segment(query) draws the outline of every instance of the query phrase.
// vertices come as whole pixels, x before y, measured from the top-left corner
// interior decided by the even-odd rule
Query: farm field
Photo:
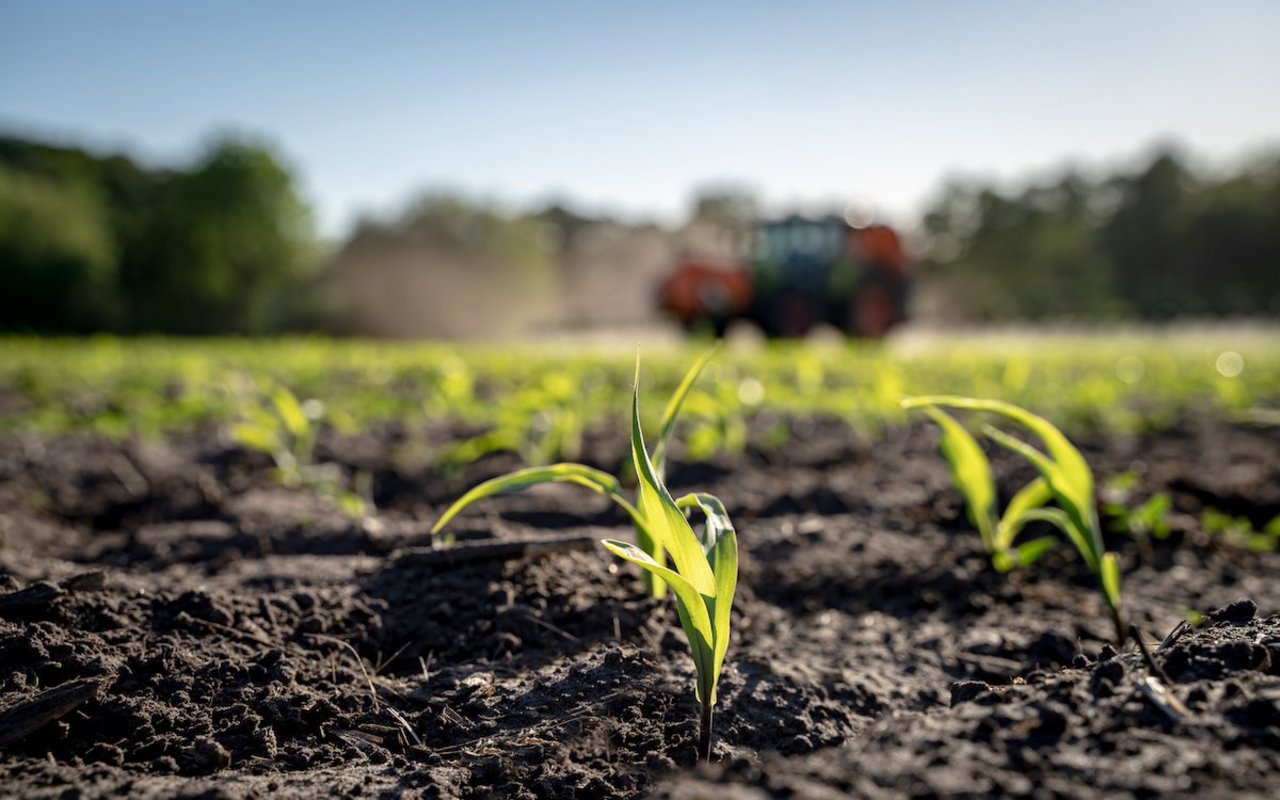
[[[597,540],[633,538],[631,521],[606,497],[563,484],[478,501],[434,538],[430,528],[470,486],[524,466],[571,459],[620,476],[630,493],[628,422],[635,354],[631,346],[482,347],[313,340],[0,340],[0,797],[884,797],[994,794],[1275,796],[1280,778],[1280,332],[1262,329],[900,339],[878,347],[822,343],[723,347],[693,385],[674,430],[666,482],[674,496],[707,491],[721,499],[736,528],[740,563],[710,765],[698,765],[694,668],[673,601],[647,595],[638,569],[609,555]],[[1092,468],[1106,547],[1119,558],[1126,614],[1152,646],[1160,681],[1132,643],[1118,648],[1094,575],[1065,541],[1025,568],[994,570],[940,451],[937,424],[900,406],[908,395],[995,397],[1031,409],[1063,428]],[[656,432],[664,405],[704,346],[644,348],[639,403],[645,432]],[[1018,454],[987,446],[1002,502],[1036,476]]]

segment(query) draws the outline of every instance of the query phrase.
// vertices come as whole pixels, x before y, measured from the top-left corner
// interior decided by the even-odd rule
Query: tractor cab
[[[818,323],[830,319],[832,302],[844,303],[839,296],[848,292],[832,292],[839,285],[851,286],[851,281],[841,275],[849,270],[850,261],[848,257],[850,226],[839,216],[809,217],[793,215],[764,223],[758,229],[756,247],[748,263],[754,279],[753,315],[768,334],[778,336],[801,336]]]
[[[820,293],[824,290],[830,265],[839,259],[845,251],[849,227],[842,219],[833,216],[814,219],[793,215],[783,219],[762,224],[757,231],[755,246],[749,263],[756,274],[757,287],[785,284],[793,288]]]

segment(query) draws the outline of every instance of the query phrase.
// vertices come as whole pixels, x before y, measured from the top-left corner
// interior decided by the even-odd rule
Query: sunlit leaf
[[[1044,479],[1040,477],[1035,479],[1020,490],[1010,501],[997,524],[996,533],[996,548],[1002,551],[1011,548],[1018,534],[1024,526],[1027,512],[1033,509],[1042,507],[1052,499],[1053,495]]]
[[[711,610],[714,638],[714,658],[710,679],[710,702],[715,703],[718,680],[730,641],[730,621],[732,605],[736,591],[738,572],[738,553],[736,531],[729,525],[717,539],[710,556],[716,581],[716,591]]]
[[[950,468],[954,482],[964,498],[969,519],[979,532],[985,549],[990,553],[996,550],[993,527],[996,505],[996,492],[987,457],[972,435],[952,417],[934,406],[926,406],[922,408],[941,428],[940,448]]]
[[[1068,521],[1073,542],[1089,562],[1090,569],[1096,571],[1099,558],[1104,549],[1100,533],[1097,529],[1096,514],[1092,506],[1092,491],[1088,493],[1083,503],[1078,501],[1079,488],[1072,485],[1071,480],[1059,466],[1039,451],[1022,441],[995,428],[987,427],[986,432],[995,442],[1025,457],[1040,473]]]
[[[578,485],[607,496],[629,513],[633,520],[639,520],[639,513],[621,494],[621,489],[617,479],[605,472],[581,464],[564,463],[547,466],[526,468],[488,480],[472,488],[448,508],[432,528],[432,534],[437,533],[460,512],[470,505],[480,500],[499,495],[523,490],[539,484],[558,482]]]
[[[689,369],[667,403],[660,422],[658,438],[653,451],[652,460],[655,472],[660,477],[665,477],[665,469],[670,437],[673,431],[681,408],[692,386],[707,364],[719,349],[717,345],[704,353]]]
[[[702,595],[709,597],[714,595],[714,577],[696,535],[666,488],[656,475],[645,445],[639,415],[639,396],[638,391],[639,363],[637,359],[636,383],[632,401],[632,458],[639,482],[637,506],[649,532],[668,552],[678,571]]]
[[[237,443],[246,448],[273,455],[282,448],[275,431],[267,427],[251,423],[238,423],[231,426],[231,435]]]
[[[1014,559],[1019,567],[1029,567],[1043,555],[1054,548],[1059,540],[1053,536],[1042,536],[1022,543],[1014,550],[1015,554]]]
[[[699,591],[678,572],[658,563],[636,546],[627,542],[607,539],[602,541],[603,546],[615,555],[640,567],[664,581],[672,590],[682,608],[681,618],[699,676],[711,674],[714,662],[714,631],[705,599]]]
[[[1119,563],[1115,554],[1109,552],[1102,555],[1100,570],[1100,580],[1109,604],[1113,609],[1118,610],[1121,604],[1121,580]]]
[[[308,435],[311,425],[304,412],[293,393],[283,386],[277,386],[270,392],[270,400],[289,434],[296,438]]]
[[[705,517],[703,534],[700,538],[701,545],[709,560],[712,549],[723,535],[733,532],[733,527],[730,519],[720,500],[714,496],[706,493],[691,493],[676,500],[677,507],[684,511],[696,509]]]

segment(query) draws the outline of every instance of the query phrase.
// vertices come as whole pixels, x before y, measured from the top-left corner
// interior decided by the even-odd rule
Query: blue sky
[[[327,233],[341,235],[359,211],[395,210],[414,190],[443,185],[522,206],[560,197],[587,209],[672,220],[682,214],[693,187],[724,180],[749,185],[778,208],[864,197],[901,221],[910,221],[948,174],[977,174],[1009,180],[1071,160],[1096,167],[1138,157],[1156,141],[1175,141],[1218,163],[1280,139],[1280,2],[1075,2],[1059,6],[1024,2],[555,2],[297,2],[290,0],[192,2],[3,0],[0,4],[0,129],[127,151],[151,163],[189,158],[213,131],[234,130],[263,136],[286,153]]]

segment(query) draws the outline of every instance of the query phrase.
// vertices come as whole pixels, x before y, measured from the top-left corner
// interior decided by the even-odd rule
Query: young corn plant
[[[241,410],[241,420],[231,427],[231,435],[240,446],[270,455],[275,465],[275,478],[285,487],[311,489],[331,498],[348,514],[355,517],[363,516],[373,505],[366,498],[343,487],[342,471],[338,465],[330,463],[316,463],[313,456],[319,425],[324,417],[324,405],[318,401],[299,402],[295,395],[283,385],[275,385],[265,395],[265,402],[259,400],[246,404]]]
[[[646,446],[639,415],[639,361],[632,399],[631,428],[631,460],[638,479],[635,503],[626,500],[616,477],[584,465],[568,463],[523,469],[478,485],[453,504],[433,527],[433,534],[438,533],[460,510],[480,499],[549,482],[562,482],[582,486],[611,498],[629,514],[636,532],[637,544],[611,539],[601,540],[604,547],[619,557],[641,567],[647,590],[657,598],[670,586],[696,668],[695,693],[700,705],[699,759],[710,761],[714,710],[718,683],[730,637],[730,611],[737,584],[738,560],[736,533],[722,503],[712,495],[694,492],[675,501],[665,485],[663,472],[670,436],[683,399],[713,351],[695,363],[673,395],[663,415],[659,437],[651,457]],[[695,532],[687,517],[696,512],[704,516],[701,535]]]
[[[717,700],[717,686],[730,638],[730,612],[736,588],[738,569],[737,535],[721,502],[710,494],[689,494],[675,501],[668,491],[646,449],[638,409],[639,363],[633,395],[631,437],[632,460],[639,480],[638,496],[635,508],[639,516],[637,523],[670,557],[674,569],[634,544],[617,540],[602,540],[602,544],[612,553],[642,568],[645,573],[670,587],[675,596],[678,615],[689,645],[696,669],[695,692],[700,704],[699,760],[710,761],[714,705]],[[696,510],[705,517],[701,537],[696,533],[685,515]]]
[[[285,486],[296,487],[306,482],[306,472],[312,461],[312,454],[316,439],[316,419],[320,416],[319,407],[314,404],[306,408],[287,387],[276,385],[265,393],[265,403],[256,399],[241,408],[241,420],[231,427],[232,437],[243,447],[268,454],[275,464],[277,480]]]
[[[1002,514],[997,512],[997,492],[989,460],[977,441],[967,429],[951,416],[935,406],[923,406],[923,410],[936,422],[941,430],[940,449],[949,466],[954,483],[964,499],[967,516],[978,531],[984,548],[996,569],[1004,573],[1016,567],[1028,567],[1057,542],[1053,536],[1039,537],[1015,546],[1015,540],[1025,525],[1035,517],[1030,513],[1041,508],[1054,498],[1043,478],[1037,478],[1017,493],[1011,500]]]
[[[556,482],[581,486],[608,497],[626,512],[632,521],[639,548],[657,563],[666,564],[666,544],[652,535],[643,522],[643,516],[638,508],[626,499],[618,478],[603,471],[578,463],[565,462],[544,466],[527,467],[486,481],[472,488],[450,506],[433,526],[431,533],[434,541],[451,520],[467,507],[486,498],[522,490],[541,484]],[[668,401],[661,419],[659,433],[650,461],[659,480],[664,479],[669,442],[681,409],[692,386],[716,351],[714,347],[700,357],[690,368]],[[656,599],[665,596],[667,584],[646,571],[643,576],[647,592]]]
[[[904,408],[924,408],[943,429],[942,448],[975,522],[998,566],[1002,557],[1017,563],[1021,554],[1010,548],[1020,528],[1032,520],[1046,521],[1059,529],[1076,548],[1099,583],[1114,628],[1117,645],[1129,638],[1123,616],[1119,565],[1115,554],[1105,550],[1097,514],[1093,476],[1082,455],[1056,427],[1045,419],[1016,406],[1001,401],[952,396],[931,396],[903,399]],[[1041,439],[1046,453],[994,427],[984,426],[984,433],[998,444],[1024,457],[1041,476],[1019,492],[1001,517],[995,518],[995,493],[988,462],[974,439],[953,419],[939,410],[939,406],[998,414],[1022,426]],[[1044,506],[1051,498],[1058,507]]]

